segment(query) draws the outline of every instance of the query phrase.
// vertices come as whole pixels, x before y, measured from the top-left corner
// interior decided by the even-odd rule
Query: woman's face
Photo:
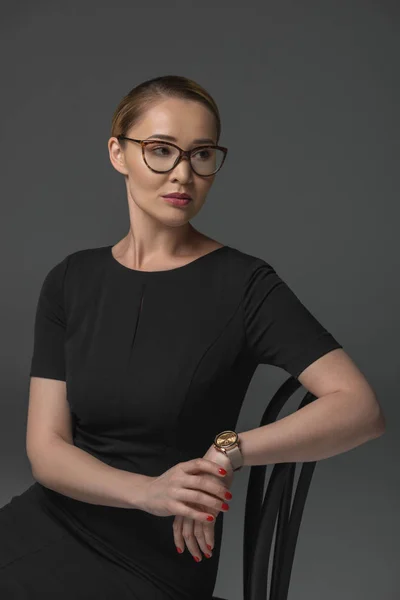
[[[117,139],[113,136],[108,143],[111,162],[115,169],[126,176],[128,199],[149,215],[168,225],[181,225],[193,218],[202,207],[215,176],[202,177],[193,172],[188,160],[182,159],[172,171],[165,173],[155,173],[148,168],[143,159],[141,145],[137,143],[126,141],[125,150],[121,148]],[[172,135],[176,140],[168,140],[185,150],[189,150],[203,143],[217,144],[215,116],[205,107],[198,102],[174,98],[163,100],[149,108],[141,122],[133,126],[125,135],[132,138],[144,140],[155,134]],[[193,198],[186,206],[173,206],[161,196],[174,192],[187,193]],[[199,139],[208,139],[203,142],[193,142]]]

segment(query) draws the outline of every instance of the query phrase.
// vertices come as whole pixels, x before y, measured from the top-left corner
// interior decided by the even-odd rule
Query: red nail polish
[[[207,543],[207,548],[211,551],[212,550],[212,546],[208,544]]]
[[[221,468],[220,467],[219,472],[221,475],[226,475],[227,471],[225,469]]]
[[[200,558],[196,556],[193,558],[198,562],[200,562]]]
[[[225,498],[229,500],[232,498],[232,495],[228,490],[225,494]]]
[[[206,553],[205,554],[206,558],[210,558],[212,556]]]
[[[210,515],[207,517],[207,521],[213,521],[214,519],[214,517]]]
[[[229,506],[228,504],[224,502],[223,504],[222,502],[222,509],[227,510],[229,510]]]
[[[183,552],[181,548],[177,547],[176,548],[178,553],[182,553]]]

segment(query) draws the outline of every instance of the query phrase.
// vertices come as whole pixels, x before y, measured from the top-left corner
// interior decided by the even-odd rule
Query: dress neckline
[[[187,270],[207,258],[217,254],[229,248],[229,246],[225,245],[215,249],[183,265],[169,269],[161,270],[149,271],[136,269],[128,267],[119,262],[114,256],[112,252],[113,245],[106,246],[107,250],[108,257],[110,261],[117,269],[137,274],[142,274],[146,276],[151,276],[171,273],[180,272]]]

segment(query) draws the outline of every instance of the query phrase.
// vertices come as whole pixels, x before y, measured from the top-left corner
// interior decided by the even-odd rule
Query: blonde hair
[[[221,132],[221,123],[219,110],[215,102],[211,96],[204,88],[194,81],[183,76],[171,75],[166,75],[147,80],[138,85],[122,98],[117,107],[112,118],[111,136],[126,135],[130,128],[143,117],[147,109],[160,100],[170,97],[174,97],[191,100],[201,103],[214,114],[216,122],[217,137],[216,144],[218,144]]]

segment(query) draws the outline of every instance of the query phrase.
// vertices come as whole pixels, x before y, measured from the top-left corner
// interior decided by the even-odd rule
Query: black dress
[[[66,381],[68,399],[73,418],[74,444],[113,467],[156,477],[177,463],[203,456],[219,430],[234,429],[252,376],[260,363],[279,366],[295,377],[319,357],[341,346],[312,314],[266,261],[225,245],[179,268],[162,271],[138,271],[124,266],[112,256],[112,245],[72,252],[49,271],[42,285],[37,307],[30,375]],[[197,563],[187,549],[182,555],[176,552],[172,528],[174,517],[158,517],[141,510],[95,505],[70,498],[36,483],[0,509],[0,598],[16,600],[43,598],[69,599],[211,600],[217,575],[224,516],[221,512],[215,523],[215,545],[212,557]]]

